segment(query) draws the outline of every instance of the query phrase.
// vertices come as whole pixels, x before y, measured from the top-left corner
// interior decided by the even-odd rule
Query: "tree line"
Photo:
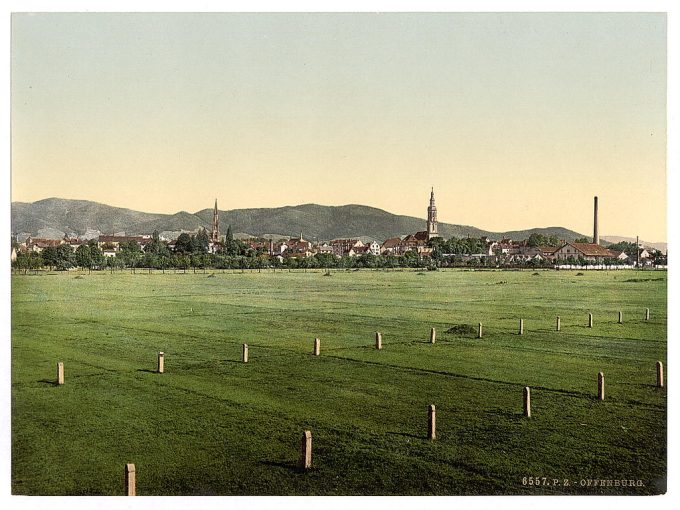
[[[135,241],[121,242],[115,256],[105,256],[104,251],[114,246],[105,244],[100,248],[97,241],[91,240],[74,250],[69,244],[45,247],[41,252],[18,252],[12,267],[20,271],[36,270],[47,267],[51,270],[66,270],[79,267],[90,270],[154,269],[163,270],[247,269],[284,268],[290,269],[373,268],[421,268],[433,270],[442,267],[553,267],[553,261],[532,259],[525,262],[512,261],[500,256],[470,256],[482,253],[487,246],[483,239],[470,237],[445,239],[439,237],[431,239],[428,244],[432,251],[429,257],[422,257],[415,251],[408,251],[401,255],[377,255],[366,253],[356,257],[344,256],[339,258],[330,253],[319,253],[309,257],[286,257],[270,256],[265,248],[254,249],[244,242],[234,239],[229,227],[224,242],[219,245],[215,253],[209,253],[209,236],[203,228],[195,236],[184,232],[176,239],[174,251],[154,232],[150,241],[143,248]],[[556,245],[555,239],[532,233],[528,245]],[[586,259],[572,257],[560,262],[575,265],[590,265]],[[619,243],[627,253],[635,249],[634,243]],[[604,262],[611,265],[625,263],[614,259]],[[619,245],[614,245],[609,248],[617,249]],[[629,255],[634,261],[634,252]]]

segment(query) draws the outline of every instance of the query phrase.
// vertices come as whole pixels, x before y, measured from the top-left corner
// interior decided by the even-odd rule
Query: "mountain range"
[[[304,204],[274,208],[256,208],[219,211],[220,232],[225,233],[229,225],[233,232],[243,232],[254,236],[277,235],[282,237],[303,235],[310,240],[326,240],[341,238],[369,237],[381,242],[388,238],[425,230],[425,219],[393,214],[377,208],[361,205],[326,206],[314,204]],[[165,231],[194,230],[203,227],[209,230],[212,223],[213,209],[204,209],[193,213],[182,211],[172,214],[147,213],[88,201],[56,198],[48,198],[31,203],[11,202],[11,226],[13,234],[30,233],[34,236],[43,231],[83,234],[88,230],[97,230],[105,234],[124,232],[129,235]],[[533,233],[551,235],[569,241],[586,236],[562,227],[533,228],[524,230],[504,232],[491,232],[471,226],[443,223],[439,222],[439,232],[442,237],[478,237],[524,239]]]

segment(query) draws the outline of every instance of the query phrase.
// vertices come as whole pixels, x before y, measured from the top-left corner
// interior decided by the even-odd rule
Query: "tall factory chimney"
[[[593,239],[593,243],[599,245],[598,221],[598,198],[596,195],[594,198],[594,216]]]

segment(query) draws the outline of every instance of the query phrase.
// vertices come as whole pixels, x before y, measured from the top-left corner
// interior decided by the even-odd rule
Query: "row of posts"
[[[312,434],[310,430],[305,430],[302,436],[298,466],[299,469],[305,471],[311,469],[312,465]],[[136,496],[136,467],[134,463],[127,463],[124,470],[125,478],[125,496]],[[430,406],[430,422],[428,436],[430,439],[434,439],[434,405]]]
[[[523,336],[524,330],[524,320],[520,318],[519,325],[519,334]],[[593,328],[593,314],[588,312],[588,328]],[[556,331],[561,331],[561,320],[560,316],[556,316]],[[623,316],[622,311],[618,311],[618,324],[623,324]],[[650,312],[649,308],[645,308],[645,321],[649,321],[650,317]],[[480,322],[479,327],[479,331],[478,338],[482,338],[481,331],[482,324]]]
[[[61,385],[64,382],[63,363],[58,363],[57,384]],[[158,352],[158,373],[164,373],[164,352]],[[242,361],[247,364],[249,356],[249,345],[244,343],[242,347]],[[375,346],[377,350],[382,350],[382,334],[379,332],[375,332]],[[320,339],[315,337],[313,355],[320,356]],[[434,344],[436,341],[436,329],[431,327],[430,338],[430,343]],[[519,335],[524,335],[524,319],[519,319]],[[477,338],[482,338],[483,334],[483,326],[480,321],[478,328]],[[590,312],[588,315],[588,327],[593,328],[593,316]],[[561,331],[561,318],[557,315],[556,322],[556,330]],[[623,323],[622,312],[618,311],[618,323]],[[645,320],[649,320],[649,308],[646,308]]]
[[[663,365],[661,361],[656,361],[657,381],[657,387],[661,388],[664,386]],[[57,362],[57,376],[56,385],[64,385],[64,362]],[[604,400],[604,376],[601,371],[599,374],[598,393],[600,400]],[[157,372],[161,374],[164,373],[164,352],[158,352],[158,359]],[[315,337],[313,355],[320,356],[320,339]],[[243,343],[243,355],[242,359],[244,363],[248,362],[248,345]],[[376,334],[376,349],[382,349],[381,335],[378,331]],[[435,329],[432,327],[431,342],[435,344]],[[481,322],[480,324],[480,337],[481,335]],[[559,319],[558,326],[559,328]]]
[[[664,388],[664,371],[662,361],[656,361],[656,386],[660,388]],[[598,372],[598,400],[604,400],[605,394],[605,378],[603,372]],[[524,416],[531,417],[530,402],[530,387],[524,387]],[[430,408],[430,426],[428,435],[433,440],[435,436],[435,408],[433,404]],[[64,365],[62,361],[57,364],[57,385],[64,385]],[[158,352],[158,373],[164,373],[164,352]],[[314,347],[314,355],[320,355],[320,340],[316,337]],[[248,359],[248,345],[244,343],[243,357],[245,363]],[[380,333],[376,333],[376,342],[380,342]],[[311,435],[310,440],[311,445]]]
[[[656,385],[660,388],[664,387],[663,363],[657,360],[656,365],[657,381]],[[524,392],[524,410],[525,416],[530,416],[530,391],[529,387],[525,387]],[[603,372],[598,372],[598,400],[604,400],[604,376]],[[64,385],[64,365],[62,361],[57,364],[57,385]],[[158,352],[158,373],[164,373],[164,352]],[[320,339],[315,337],[313,355],[320,356]],[[243,362],[248,362],[248,345],[243,343]],[[381,335],[378,331],[376,334],[376,349],[382,349],[381,339]],[[431,328],[431,343],[435,343],[436,335],[435,328]],[[431,406],[431,415],[434,416],[434,406]],[[557,324],[559,330],[559,316]],[[481,322],[480,324],[480,336],[481,334]],[[432,430],[434,432],[434,424]]]
[[[531,403],[530,388],[526,386],[523,391],[523,402],[524,416],[531,417]],[[598,372],[597,393],[597,399],[601,401],[605,401],[605,377],[603,372]],[[663,365],[661,361],[656,361],[657,387],[663,388],[664,384]]]
[[[299,469],[305,471],[311,469],[312,465],[312,434],[310,430],[305,430],[302,436],[300,448],[300,455],[298,465]],[[128,463],[125,467],[125,491],[127,496],[136,496],[136,471],[135,464]],[[427,435],[428,440],[434,440],[437,438],[436,431],[436,406],[432,403],[428,408]],[[528,386],[523,388],[523,415],[529,419],[531,416],[531,390]],[[597,397],[599,401],[604,401],[605,397],[605,380],[603,372],[598,372],[598,384]],[[657,374],[657,386],[663,387],[663,365],[661,361],[656,362]],[[59,363],[62,368],[63,375],[63,364]]]

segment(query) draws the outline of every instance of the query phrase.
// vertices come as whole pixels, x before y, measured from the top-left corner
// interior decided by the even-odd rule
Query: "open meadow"
[[[667,362],[667,276],[665,271],[435,271],[361,271],[255,272],[151,273],[70,272],[12,276],[12,493],[36,495],[123,495],[125,463],[135,463],[138,495],[613,494],[659,494],[666,488],[666,388],[656,388],[656,361]],[[305,472],[297,469],[302,431],[312,430],[313,468]],[[436,440],[428,440],[428,405],[436,405]],[[523,417],[523,387],[531,387],[531,418]],[[605,374],[605,401],[596,400],[599,371]],[[65,385],[56,385],[56,362],[64,362]],[[165,373],[156,372],[157,352],[165,352]],[[242,343],[249,344],[249,363],[241,362]],[[375,331],[382,332],[383,350],[375,349]],[[315,337],[320,338],[320,356],[311,355]],[[614,480],[618,485],[600,487],[598,480]],[[483,322],[483,338],[477,339],[477,322]],[[518,335],[519,318],[524,318],[524,335]],[[436,328],[436,343],[430,343],[430,328]],[[593,312],[594,326],[588,329],[588,313]]]

